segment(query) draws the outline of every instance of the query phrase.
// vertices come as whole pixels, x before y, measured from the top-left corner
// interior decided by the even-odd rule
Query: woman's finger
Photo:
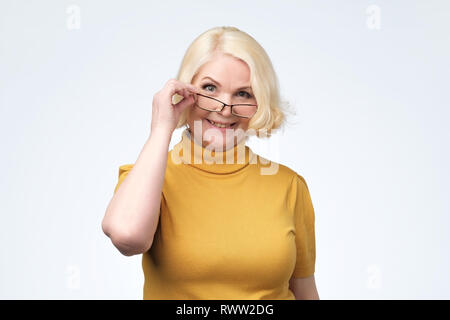
[[[198,88],[191,84],[187,84],[173,79],[171,81],[170,79],[166,85],[163,95],[167,98],[170,98],[176,93],[183,96],[184,97],[188,97],[190,94],[184,90],[187,90],[192,93],[196,93],[200,91]]]
[[[200,93],[200,89],[195,86],[191,84],[188,84],[187,86],[189,91],[191,91],[195,93]]]

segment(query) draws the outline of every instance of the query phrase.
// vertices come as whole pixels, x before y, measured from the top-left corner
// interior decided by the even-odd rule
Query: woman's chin
[[[216,127],[211,124],[204,118],[203,118],[201,123],[201,127],[196,127],[199,129],[201,128],[198,133],[201,132],[202,142],[203,147],[207,147],[212,150],[227,150],[235,146],[236,138],[239,142],[243,138],[242,136],[245,131],[242,127],[240,123],[238,123],[232,128],[220,128]],[[194,128],[194,136],[197,136]],[[200,139],[195,139],[198,141]]]
[[[213,151],[224,151],[226,150],[234,147],[234,143],[231,139],[231,141],[221,141],[213,142],[215,141],[209,142],[206,140],[204,140],[204,146]]]

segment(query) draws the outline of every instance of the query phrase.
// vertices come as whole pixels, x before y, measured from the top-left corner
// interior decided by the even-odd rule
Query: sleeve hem
[[[309,266],[295,269],[291,277],[294,278],[303,278],[308,277],[314,275],[315,271],[315,265],[311,265]]]

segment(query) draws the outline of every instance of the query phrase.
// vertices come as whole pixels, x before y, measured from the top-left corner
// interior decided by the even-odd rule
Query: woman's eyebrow
[[[206,76],[207,77],[203,77],[202,80],[207,79],[209,79],[215,83],[220,87],[221,86],[219,82],[210,77]],[[235,89],[238,90],[247,89],[252,90],[252,88],[248,86],[239,88]]]

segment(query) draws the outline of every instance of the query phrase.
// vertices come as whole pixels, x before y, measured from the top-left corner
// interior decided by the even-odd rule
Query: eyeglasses
[[[196,106],[204,110],[214,112],[220,112],[227,106],[231,106],[231,113],[236,116],[244,118],[250,118],[257,112],[258,106],[254,104],[227,104],[215,98],[198,93],[195,93],[195,98]]]

